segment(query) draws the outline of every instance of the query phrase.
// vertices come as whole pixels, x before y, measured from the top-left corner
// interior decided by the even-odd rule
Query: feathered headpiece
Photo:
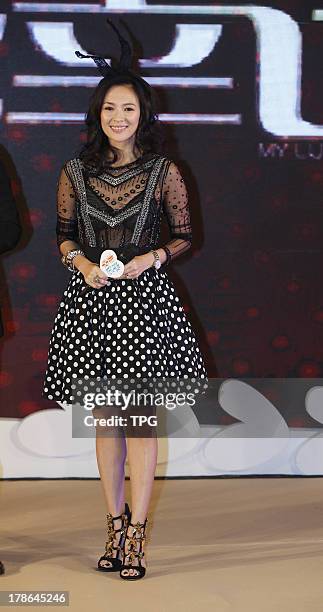
[[[133,56],[131,47],[127,40],[123,37],[118,29],[112,21],[107,17],[107,22],[112,28],[118,37],[121,49],[121,55],[118,63],[114,67],[108,64],[105,57],[94,55],[85,55],[78,51],[74,53],[80,58],[89,58],[93,59],[103,77],[107,79],[112,80],[116,77],[122,76],[129,77],[141,82],[146,87],[150,87],[148,83],[133,71],[131,67]]]

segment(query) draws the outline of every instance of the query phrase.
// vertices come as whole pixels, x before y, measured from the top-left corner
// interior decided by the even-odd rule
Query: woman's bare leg
[[[158,442],[156,437],[141,438],[137,437],[127,437],[127,444],[132,504],[132,516],[131,521],[134,525],[137,522],[143,523],[147,517],[149,505],[151,497],[157,461],[158,447]],[[132,575],[138,573],[133,569],[125,569],[121,571],[124,576],[128,574]],[[128,536],[132,535],[133,527],[128,527]],[[142,564],[145,568],[145,557],[142,558]],[[132,565],[138,565],[137,558]]]
[[[106,503],[107,509],[114,517],[124,512],[125,496],[125,472],[124,468],[126,456],[126,442],[124,437],[105,437],[97,434],[96,441],[96,450],[97,462]]]
[[[97,463],[100,475],[107,511],[114,516],[118,516],[124,512],[125,506],[125,463],[127,450],[125,436],[117,432],[113,435],[104,436],[104,429],[97,428],[96,433],[96,451]],[[113,525],[115,529],[120,529],[122,524],[121,518],[114,521]],[[120,531],[114,540],[114,546],[119,545]],[[118,551],[114,550],[112,555],[116,557]],[[99,416],[96,411],[95,416]]]
[[[127,452],[128,456],[131,493],[132,524],[138,522],[143,523],[148,513],[157,461],[158,443],[154,432],[148,427],[149,437],[139,437],[140,429],[129,427],[127,439],[120,434],[120,428],[115,436],[102,436],[97,428],[96,447],[97,461],[108,512],[116,516],[124,512],[124,501],[125,473],[124,468]],[[115,522],[115,529],[121,528],[121,518]],[[135,574],[135,570],[124,570],[123,573]],[[127,535],[131,535],[133,528],[129,527]],[[102,416],[96,410],[94,416]],[[141,565],[145,566],[145,561],[143,557]],[[139,564],[136,559],[133,565]]]

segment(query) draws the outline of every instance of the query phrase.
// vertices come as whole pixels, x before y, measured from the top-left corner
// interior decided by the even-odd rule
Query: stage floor
[[[0,558],[5,564],[6,574],[0,577],[1,590],[69,590],[71,611],[159,612],[275,612],[323,612],[323,478],[228,478],[193,480],[156,480],[149,518],[150,524],[146,546],[148,570],[145,578],[137,582],[126,583],[116,574],[106,574],[95,571],[97,557],[104,552],[105,532],[105,509],[99,480],[0,481],[2,541]],[[37,606],[28,606],[28,610],[38,610]],[[126,488],[129,494],[129,483],[127,479]]]

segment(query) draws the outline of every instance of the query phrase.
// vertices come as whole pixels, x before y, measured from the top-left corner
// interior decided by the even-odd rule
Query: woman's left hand
[[[118,279],[135,279],[139,277],[144,271],[152,266],[154,259],[152,253],[148,253],[136,256],[127,263],[124,268],[124,272],[122,276],[118,277]]]

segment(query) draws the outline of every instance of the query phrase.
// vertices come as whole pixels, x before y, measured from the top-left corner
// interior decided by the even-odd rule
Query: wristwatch
[[[152,250],[151,253],[152,253],[154,257],[154,261],[152,265],[153,265],[156,270],[157,270],[161,267],[161,263],[158,252],[154,250]]]

